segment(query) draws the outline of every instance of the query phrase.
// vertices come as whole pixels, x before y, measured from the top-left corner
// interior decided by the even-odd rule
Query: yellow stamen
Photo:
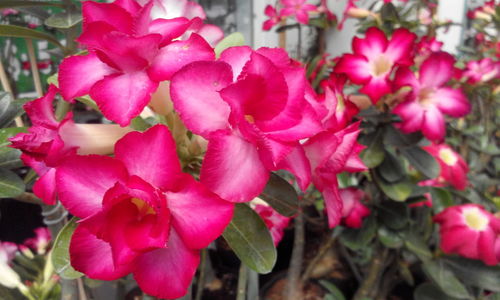
[[[489,222],[488,218],[477,208],[476,207],[472,208],[468,208],[464,210],[463,214],[465,221],[466,225],[475,230],[481,231],[487,228]]]
[[[458,159],[456,154],[450,149],[446,148],[439,150],[439,156],[442,161],[446,164],[450,166],[452,166],[456,164]]]

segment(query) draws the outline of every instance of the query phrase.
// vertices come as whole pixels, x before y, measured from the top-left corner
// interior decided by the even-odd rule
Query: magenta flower
[[[347,188],[339,190],[339,195],[343,202],[342,211],[342,222],[345,226],[353,228],[360,228],[365,217],[369,216],[371,212],[362,202],[365,195],[363,191],[359,189],[352,187]]]
[[[400,28],[394,31],[393,35],[389,41],[384,33],[379,29],[375,27],[371,27],[367,31],[364,39],[354,37],[352,44],[354,54],[344,54],[338,63],[335,68],[335,72],[346,74],[353,83],[363,85],[359,92],[367,94],[371,99],[374,104],[384,95],[392,92],[389,76],[396,66],[409,66],[413,64],[412,48],[414,47],[414,42],[416,35],[404,28]]]
[[[490,58],[486,58],[476,61],[469,61],[466,66],[466,70],[461,74],[466,78],[468,82],[473,84],[478,83],[483,83],[493,79],[497,79],[500,78],[500,62],[494,61]]]
[[[309,12],[317,11],[317,7],[314,5],[306,3],[308,0],[280,0],[283,7],[280,11],[280,16],[289,16],[294,15],[298,22],[302,24],[308,24],[309,20]]]
[[[449,54],[444,52],[440,52],[431,54],[428,59],[423,62],[420,68],[418,78],[407,68],[400,68],[396,74],[395,85],[397,89],[404,86],[410,86],[413,90],[408,93],[405,100],[394,108],[393,112],[401,117],[402,121],[399,128],[406,133],[413,132],[421,130],[424,135],[430,140],[435,141],[440,141],[444,138],[445,132],[445,122],[443,114],[449,115],[453,117],[461,117],[469,113],[470,109],[470,105],[466,97],[461,90],[445,86],[446,83],[452,78],[454,70],[453,66],[454,62],[454,58]]]
[[[321,0],[320,3],[321,4],[317,7],[317,11],[326,15],[327,20],[332,21],[337,20],[337,18],[335,14],[328,8],[328,3],[327,5],[328,0]]]
[[[277,12],[275,8],[271,5],[267,5],[265,9],[265,15],[269,17],[269,19],[264,22],[262,28],[263,30],[268,31],[273,27],[281,22],[282,18]]]
[[[199,262],[199,251],[219,236],[232,218],[233,205],[221,199],[187,174],[182,173],[173,138],[165,126],[157,125],[143,133],[137,132],[129,133],[116,143],[114,157],[92,155],[70,157],[57,169],[56,178],[60,200],[70,213],[81,219],[73,235],[70,246],[71,262],[74,268],[92,278],[102,280],[115,280],[132,272],[141,289],[148,294],[162,298],[178,298],[185,294]]]
[[[28,240],[24,241],[24,245],[25,245],[35,250],[36,250],[37,253],[41,255],[45,254],[49,244],[51,240],[51,234],[47,227],[40,227],[35,229],[35,237],[27,239]]]
[[[284,231],[287,227],[291,218],[287,217],[281,215],[277,212],[270,206],[266,204],[258,204],[253,208],[259,215],[262,218],[270,232],[275,246],[277,246],[282,239],[284,234]]]
[[[264,48],[254,51],[247,47],[232,47],[223,52],[219,61],[211,62],[195,62],[185,67],[173,76],[171,83],[171,94],[174,107],[189,130],[203,137],[209,141],[206,155],[201,168],[201,181],[225,200],[236,202],[249,201],[259,195],[266,183],[271,170],[293,168],[289,165],[306,161],[304,153],[299,151],[293,161],[283,159],[298,145],[299,141],[316,133],[321,129],[313,111],[304,99],[304,93],[306,82],[303,68],[294,66],[284,50]]]
[[[214,58],[213,49],[202,37],[194,33],[186,40],[173,40],[184,34],[194,21],[185,18],[165,19],[151,19],[152,1],[134,14],[114,3],[99,3],[88,1],[83,3],[84,30],[78,41],[88,48],[90,54],[82,56],[72,56],[64,60],[60,66],[59,81],[62,95],[67,100],[88,94],[97,103],[104,116],[124,127],[145,108],[151,99],[151,95],[157,88],[160,81],[167,80],[180,68],[190,62],[200,60],[210,60]]]
[[[467,187],[468,183],[467,177],[468,169],[467,163],[464,160],[464,159],[449,146],[445,144],[433,144],[423,148],[433,156],[437,160],[441,168],[440,175],[434,180],[439,184],[450,183],[456,190],[463,190]]]
[[[121,137],[131,129],[121,128],[117,125],[106,124],[75,124],[72,120],[72,112],[68,113],[61,121],[56,120],[53,108],[53,101],[58,90],[55,86],[51,85],[46,95],[25,104],[24,108],[31,121],[33,126],[28,129],[28,133],[21,133],[11,138],[11,147],[16,148],[22,151],[21,158],[25,165],[32,167],[40,177],[33,186],[33,193],[47,204],[51,205],[56,203],[55,168],[67,157],[77,152],[81,154],[108,154],[112,152],[112,145]]]
[[[491,265],[495,265],[499,262],[495,252],[495,244],[497,237],[500,232],[500,220],[481,206],[476,204],[464,204],[461,205],[449,207],[434,217],[434,221],[440,224],[441,247],[445,253],[450,254],[455,253],[464,257],[474,259],[480,259],[486,264]]]

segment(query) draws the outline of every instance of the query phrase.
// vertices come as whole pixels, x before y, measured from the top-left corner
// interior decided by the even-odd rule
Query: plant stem
[[[304,244],[304,219],[302,211],[299,212],[294,220],[294,242],[290,264],[288,271],[286,287],[283,293],[284,298],[289,300],[302,299],[302,282],[300,276],[303,262]]]
[[[14,198],[14,199],[19,201],[22,202],[33,204],[42,205],[43,203],[41,200],[32,193],[26,192],[25,192],[20,195]]]
[[[305,283],[308,281],[313,271],[316,266],[324,256],[331,247],[335,241],[336,240],[336,236],[331,233],[328,236],[327,240],[321,245],[315,257],[311,260],[301,278],[301,281]]]
[[[240,266],[237,289],[237,295],[236,300],[246,300],[246,294],[247,280],[248,270],[244,263],[242,262]]]
[[[14,99],[14,95],[6,72],[2,61],[0,57],[0,80],[3,90],[11,95],[12,99]],[[24,124],[21,118],[22,117],[16,117],[14,120],[17,127],[24,127]]]
[[[368,297],[372,293],[376,293],[378,289],[376,286],[380,275],[384,268],[384,262],[387,257],[389,249],[385,248],[381,251],[377,251],[369,267],[368,273],[352,300],[360,300]]]
[[[195,300],[201,300],[204,288],[205,278],[205,272],[207,256],[207,252],[208,250],[206,248],[201,250],[201,261],[199,267],[199,275],[197,283],[197,287],[196,291]]]
[[[25,40],[27,45],[28,55],[28,56],[30,63],[35,89],[39,97],[42,97],[44,92],[43,91],[43,87],[41,81],[40,75],[37,64],[36,56],[32,39],[26,38]]]

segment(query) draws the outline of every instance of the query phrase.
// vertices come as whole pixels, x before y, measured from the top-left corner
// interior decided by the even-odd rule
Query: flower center
[[[455,153],[450,149],[444,148],[446,149],[441,149],[439,152],[439,158],[446,164],[450,166],[451,166],[455,165],[458,159]]]
[[[244,117],[247,122],[248,120],[248,122],[253,124],[254,122],[255,124],[255,120],[253,116],[251,115],[245,115]]]
[[[386,56],[382,55],[380,55],[372,62],[371,67],[371,71],[372,75],[376,77],[387,74],[391,69],[393,64]]]
[[[430,88],[424,88],[419,91],[418,96],[419,102],[424,106],[426,106],[432,103],[433,101],[434,89]]]
[[[150,214],[156,214],[155,210],[148,204],[144,201],[138,198],[133,198],[132,197],[131,202],[136,205],[140,215],[142,216]]]
[[[478,208],[474,207],[475,208],[471,208],[464,210],[463,214],[465,221],[466,225],[472,229],[480,231],[485,230],[488,225],[489,221],[487,217],[482,213],[480,212]]]

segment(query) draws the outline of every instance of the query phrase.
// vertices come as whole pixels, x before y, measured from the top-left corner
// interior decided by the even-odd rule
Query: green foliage
[[[71,238],[77,226],[77,218],[72,218],[63,228],[59,233],[54,243],[54,244],[51,256],[52,262],[55,270],[62,278],[69,279],[75,279],[83,276],[83,274],[73,269],[70,262],[69,246],[70,244]]]
[[[242,34],[238,32],[235,32],[227,36],[221,41],[218,43],[214,49],[217,58],[221,56],[220,55],[225,49],[236,46],[241,46],[245,45],[245,40],[243,34]]]
[[[299,201],[298,196],[294,188],[287,181],[276,174],[271,172],[271,175],[264,190],[259,197],[264,200],[279,213],[284,216],[290,217],[296,214],[298,210],[299,206]]]

